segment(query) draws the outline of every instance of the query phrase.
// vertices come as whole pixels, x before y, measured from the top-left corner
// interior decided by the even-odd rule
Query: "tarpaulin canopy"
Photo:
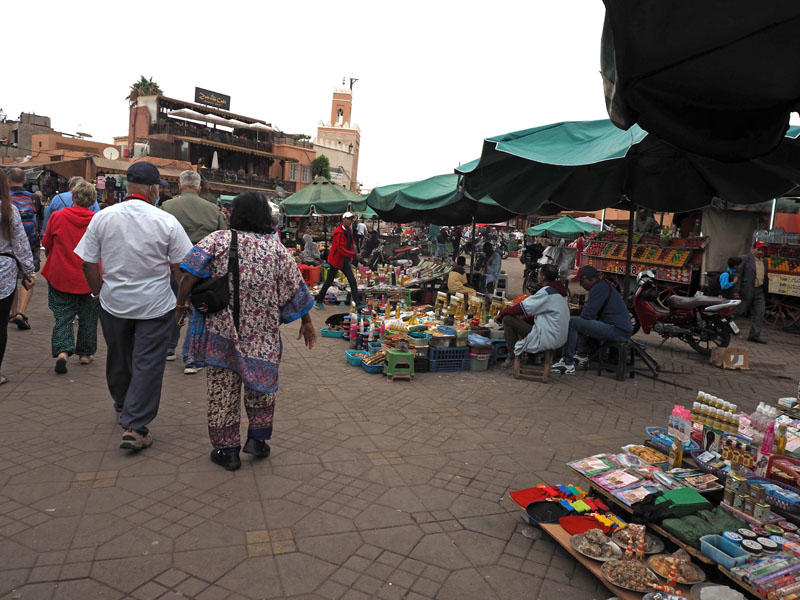
[[[498,204],[515,213],[532,213],[548,203],[570,210],[594,210],[619,205],[624,198],[634,205],[658,211],[680,212],[708,206],[715,197],[735,204],[751,204],[782,196],[800,182],[800,128],[792,127],[785,138],[772,152],[757,158],[740,162],[722,162],[680,150],[634,125],[626,131],[617,128],[609,120],[563,122],[492,137],[485,140],[481,157],[476,165],[471,163],[458,168],[455,172],[464,174],[465,191],[473,196],[490,195]]]
[[[227,118],[212,114],[205,114],[186,108],[171,110],[166,113],[167,117],[185,119],[217,124],[235,129],[246,129],[266,131],[278,131],[274,128],[261,122],[249,123],[231,118]]]
[[[382,219],[390,222],[403,223],[419,221],[441,225],[463,225],[475,220],[492,222],[508,220],[513,215],[488,197],[483,197],[477,201],[470,195],[463,192],[459,185],[459,176],[455,174],[444,174],[415,182],[383,186],[374,188],[367,198],[368,205],[373,208]]]
[[[576,239],[582,234],[597,231],[599,227],[591,225],[565,215],[559,218],[531,227],[526,230],[526,235],[537,237],[542,236],[557,238]]]
[[[787,130],[790,112],[800,109],[800,3],[795,0],[763,0],[756,4],[748,0],[604,0],[606,15],[601,42],[601,70],[609,115],[617,126],[626,129],[635,123],[662,139],[688,151],[725,160],[744,160],[774,150]]]
[[[317,177],[311,184],[283,200],[281,204],[281,209],[287,216],[338,215],[348,211],[359,212],[366,210],[366,201],[364,197],[322,177]]]

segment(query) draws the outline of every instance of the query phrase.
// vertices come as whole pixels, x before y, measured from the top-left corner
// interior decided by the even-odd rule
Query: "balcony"
[[[290,137],[274,137],[272,143],[276,145],[281,144],[304,148],[313,149],[313,145],[310,141],[304,140],[298,140],[294,138]]]
[[[224,170],[213,170],[205,168],[201,168],[200,173],[203,178],[208,181],[216,182],[240,186],[267,189],[274,189],[278,186],[282,187],[287,193],[294,193],[296,190],[296,183],[292,181],[288,181],[272,178],[267,178],[255,175],[248,175],[240,176],[236,172]]]
[[[246,135],[240,135],[218,129],[214,129],[186,121],[168,120],[150,125],[150,134],[165,134],[203,139],[264,152],[272,153],[272,143],[257,139],[254,133],[250,132]],[[268,133],[263,136],[268,137]]]

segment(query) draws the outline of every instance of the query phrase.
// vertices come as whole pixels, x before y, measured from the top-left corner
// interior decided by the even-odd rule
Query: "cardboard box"
[[[748,349],[737,347],[729,347],[727,348],[714,348],[711,353],[710,362],[716,366],[726,369],[732,369],[749,370],[749,356]]]

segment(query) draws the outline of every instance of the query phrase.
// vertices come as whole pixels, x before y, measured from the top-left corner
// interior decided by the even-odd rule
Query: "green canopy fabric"
[[[332,215],[340,215],[347,211],[360,212],[366,210],[366,200],[360,195],[330,181],[322,177],[317,177],[311,184],[288,197],[281,204],[281,209],[287,216],[310,216],[314,214],[323,216]]]
[[[565,216],[528,228],[525,233],[530,236],[539,237],[543,236],[557,238],[576,239],[583,233],[587,233],[596,231],[600,228],[594,226],[577,220],[569,216]]]
[[[490,195],[501,206],[520,214],[531,213],[550,203],[571,210],[592,210],[619,205],[623,201],[657,211],[681,212],[707,206],[715,197],[734,204],[751,204],[782,196],[800,183],[800,128],[792,127],[776,149],[758,158],[740,162],[723,162],[683,151],[649,134],[635,124],[625,131],[619,129],[609,120],[558,123],[488,138],[484,141],[483,152],[477,164],[469,163],[455,170],[463,175],[466,192],[474,196]]]
[[[461,225],[469,223],[474,219],[487,222],[499,222],[511,218],[512,214],[488,197],[483,197],[477,201],[468,194],[464,194],[459,185],[460,176],[452,173],[435,176],[420,181],[383,186],[374,188],[367,198],[367,204],[374,209],[382,220],[398,223],[405,223],[419,221],[440,225]]]

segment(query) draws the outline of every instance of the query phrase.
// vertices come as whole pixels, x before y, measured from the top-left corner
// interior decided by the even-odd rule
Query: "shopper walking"
[[[234,198],[231,217],[231,231],[215,231],[195,245],[180,264],[184,275],[177,299],[179,323],[189,311],[190,291],[202,279],[229,276],[230,301],[226,308],[213,314],[194,313],[191,329],[190,359],[206,366],[208,405],[208,430],[213,450],[210,456],[212,461],[228,470],[240,468],[240,405],[244,386],[244,404],[248,419],[247,439],[243,451],[256,457],[267,457],[271,451],[267,441],[271,438],[281,350],[280,325],[301,319],[300,334],[309,350],[315,344],[316,334],[309,314],[314,302],[289,251],[271,236],[272,227],[266,200],[261,194],[249,192]],[[231,272],[228,265],[234,238],[238,266]]]
[[[74,205],[73,196],[73,189],[78,182],[85,181],[83,177],[77,176],[72,176],[68,182],[68,191],[56,194],[50,201],[44,212],[44,222],[42,228],[42,235],[46,234],[47,226],[52,215],[56,212],[60,210]],[[93,204],[89,207],[93,213],[99,212],[100,207],[95,197]]]
[[[148,161],[133,163],[127,170],[127,195],[124,201],[103,210],[93,218],[75,251],[84,262],[82,266],[93,297],[100,297],[100,321],[107,347],[106,379],[123,432],[120,448],[137,451],[150,446],[153,440],[148,427],[157,414],[160,401],[167,343],[174,324],[174,295],[170,287],[169,265],[176,269],[192,245],[176,218],[155,207],[159,197],[160,185],[168,185],[160,178],[157,168]]]
[[[51,339],[52,355],[56,360],[54,371],[59,374],[67,373],[67,358],[74,353],[78,353],[80,365],[88,365],[96,352],[98,309],[97,302],[91,296],[91,291],[82,270],[82,261],[74,251],[95,214],[91,209],[96,200],[96,188],[82,179],[74,184],[70,200],[73,204],[52,214],[42,242],[48,256],[41,274],[48,281],[48,306],[53,313],[55,321]],[[73,327],[73,320],[78,316],[77,341]]]
[[[196,171],[186,170],[179,174],[179,195],[167,201],[163,205],[164,210],[175,217],[183,228],[192,244],[197,243],[209,234],[218,230],[227,229],[227,222],[219,207],[201,197],[201,177]],[[181,327],[177,325],[173,329],[167,349],[166,360],[175,360],[175,352],[180,336]],[[184,374],[190,375],[198,372],[199,366],[192,363],[188,360],[188,349],[189,335],[184,340],[182,351],[182,356],[184,364]],[[177,280],[172,273],[171,280],[173,291],[177,292]]]
[[[8,171],[8,179],[10,190],[11,201],[19,212],[32,254],[36,273],[40,267],[40,244],[37,200],[34,194],[24,189],[25,179],[24,171],[20,168],[13,168]],[[18,329],[27,330],[31,328],[26,312],[32,296],[35,283],[35,275],[32,275],[27,286],[20,285],[15,298],[11,321],[17,325]]]
[[[316,308],[324,310],[324,300],[327,291],[332,284],[338,271],[342,271],[346,278],[350,287],[352,301],[358,305],[362,304],[358,290],[357,282],[352,270],[352,264],[357,256],[355,241],[352,226],[355,216],[352,212],[345,212],[342,217],[342,221],[334,231],[331,245],[328,255],[327,261],[330,266],[326,279],[316,298]]]
[[[15,294],[18,277],[22,277],[22,286],[29,285],[27,277],[34,275],[34,263],[31,251],[19,212],[11,202],[8,178],[4,170],[0,169],[0,367],[1,369],[6,347],[8,319]],[[0,386],[8,381],[7,377],[0,373]]]
[[[747,340],[752,342],[762,344],[767,344],[761,337],[761,332],[764,320],[766,295],[768,286],[767,267],[767,262],[764,256],[764,249],[767,245],[762,242],[755,242],[751,252],[742,256],[739,292],[742,303],[736,309],[735,316],[743,316],[750,312],[750,329]]]

